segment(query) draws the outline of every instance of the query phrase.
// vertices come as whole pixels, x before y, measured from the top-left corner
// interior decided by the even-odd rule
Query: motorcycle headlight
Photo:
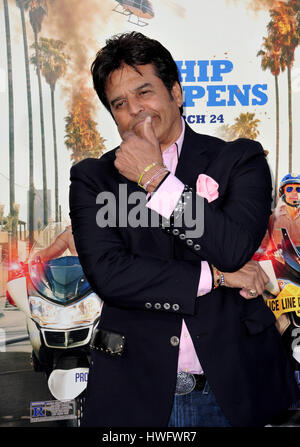
[[[32,318],[38,322],[42,326],[49,326],[61,329],[64,329],[73,326],[89,324],[93,322],[101,313],[103,301],[94,293],[91,294],[79,301],[69,306],[60,306],[49,302],[39,297],[33,296],[29,296],[29,301]]]

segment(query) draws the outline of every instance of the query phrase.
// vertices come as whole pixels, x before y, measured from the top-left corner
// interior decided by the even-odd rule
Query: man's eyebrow
[[[141,90],[146,87],[152,87],[154,86],[150,83],[148,82],[146,83],[145,83],[138,87],[133,90],[133,91],[137,92]],[[111,106],[114,106],[115,103],[120,100],[123,99],[123,96],[121,95],[111,101]]]
[[[138,91],[146,87],[150,87],[154,86],[150,83],[149,82],[145,83],[142,85],[136,88],[134,91]]]

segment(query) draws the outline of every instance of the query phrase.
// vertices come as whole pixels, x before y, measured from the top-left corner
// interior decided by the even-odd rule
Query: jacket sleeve
[[[185,185],[185,189],[170,219],[163,222],[162,230],[177,238],[179,242],[224,272],[233,272],[238,270],[251,259],[261,242],[267,229],[269,217],[271,213],[272,193],[272,185],[270,172],[261,144],[247,139],[239,139],[231,143],[227,143],[227,148],[205,173],[219,182],[220,187],[218,200],[209,202],[198,195],[195,189],[189,185]],[[229,172],[224,168],[231,162],[231,168]],[[192,226],[194,220],[198,226]]]
[[[146,254],[142,256],[131,253],[117,228],[107,227],[103,228],[97,227],[96,215],[101,206],[95,202],[100,188],[90,173],[92,164],[95,160],[87,159],[71,167],[71,179],[69,200],[72,228],[76,249],[84,272],[94,291],[109,305],[118,307],[143,309],[153,311],[180,313],[191,315],[195,313],[195,309],[201,264],[171,259],[167,260],[151,257]]]

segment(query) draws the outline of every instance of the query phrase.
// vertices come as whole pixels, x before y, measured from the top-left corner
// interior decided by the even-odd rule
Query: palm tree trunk
[[[55,102],[54,91],[54,87],[50,86],[51,92],[51,101],[52,121],[53,135],[54,153],[54,157],[55,179],[55,221],[58,222],[59,220],[59,208],[58,187],[58,170],[57,149],[56,129],[55,110]]]
[[[5,21],[6,37],[7,59],[8,86],[9,127],[9,174],[10,182],[9,187],[10,209],[10,213],[12,216],[14,211],[15,195],[15,182],[14,159],[14,106],[13,89],[12,66],[11,46],[10,31],[9,13],[7,0],[4,0],[4,11]]]
[[[293,162],[292,151],[293,138],[292,131],[292,102],[291,81],[291,66],[289,65],[287,69],[288,81],[288,112],[289,132],[289,173],[292,173],[292,166]]]
[[[279,76],[275,75],[275,88],[276,108],[276,152],[275,173],[275,192],[274,196],[275,206],[277,205],[278,191],[278,187],[279,167],[279,92],[278,81],[278,77]]]
[[[38,32],[34,31],[35,46],[36,58],[37,62],[36,71],[38,79],[39,96],[40,112],[41,139],[42,151],[42,162],[43,184],[43,218],[44,222],[43,223],[45,227],[48,223],[48,211],[47,188],[47,181],[46,168],[45,145],[44,120],[43,111],[43,105],[42,88],[40,70],[39,63],[38,44],[38,40],[37,33]]]
[[[33,148],[33,134],[32,111],[31,90],[30,71],[29,67],[28,46],[26,28],[23,0],[17,4],[20,8],[22,26],[25,64],[25,65],[27,96],[28,120],[29,140],[29,197],[28,218],[29,240],[29,250],[31,249],[34,242],[34,178]]]
[[[17,229],[17,223],[15,217],[15,177],[14,142],[14,105],[13,88],[12,65],[11,43],[10,32],[10,26],[8,5],[7,0],[4,0],[4,11],[6,35],[7,62],[8,84],[8,98],[9,120],[9,189],[10,211],[10,215],[12,218],[12,224],[11,229],[12,233],[11,246],[9,251],[11,255],[10,263],[13,259],[17,259],[18,253],[18,246],[17,242],[18,238]]]

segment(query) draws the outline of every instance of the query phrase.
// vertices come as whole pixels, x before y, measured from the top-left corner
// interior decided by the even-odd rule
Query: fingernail
[[[147,116],[145,120],[148,124],[149,123],[151,122],[151,116]]]

